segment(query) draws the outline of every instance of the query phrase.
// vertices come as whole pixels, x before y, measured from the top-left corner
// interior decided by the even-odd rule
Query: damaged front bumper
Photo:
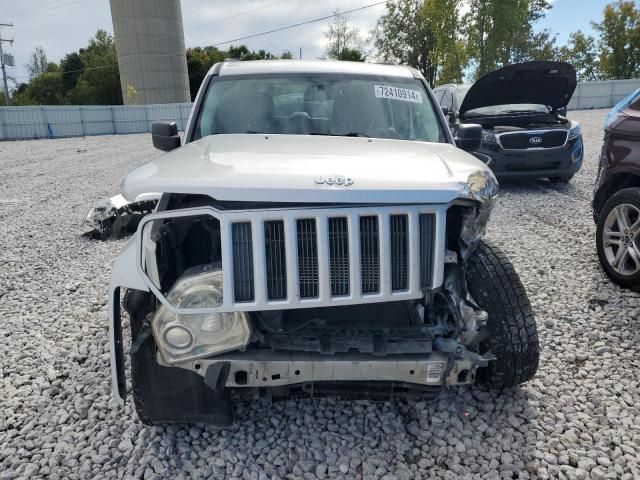
[[[327,355],[309,352],[276,352],[261,350],[250,350],[243,352],[237,351],[191,362],[181,367],[191,370],[205,378],[210,369],[219,370],[219,364],[228,365],[228,373],[225,386],[234,388],[253,387],[277,387],[309,382],[392,381],[423,385],[454,385],[474,382],[476,368],[487,366],[490,359],[468,352],[468,355],[461,355],[451,364],[449,355],[443,352],[435,351],[425,355],[397,355],[382,357],[375,357],[365,354],[354,353]]]
[[[478,368],[486,367],[493,357],[489,355],[481,356],[471,350],[482,339],[477,335],[483,331],[487,315],[478,310],[469,299],[461,276],[461,268],[446,267],[445,226],[447,206],[427,205],[344,209],[326,212],[322,208],[313,211],[318,220],[338,215],[345,216],[357,227],[358,216],[377,215],[384,231],[388,231],[388,215],[401,213],[408,216],[408,264],[410,268],[406,291],[392,292],[389,267],[382,261],[381,280],[382,290],[376,295],[365,295],[360,292],[359,262],[351,262],[350,297],[333,297],[327,288],[320,290],[318,299],[302,300],[296,294],[295,281],[286,299],[274,301],[261,297],[252,302],[236,302],[233,293],[232,241],[222,242],[222,270],[228,272],[223,278],[222,301],[218,307],[181,309],[171,304],[150,278],[145,268],[144,226],[150,222],[172,218],[209,215],[221,222],[222,239],[230,239],[232,222],[251,221],[256,227],[256,238],[261,239],[260,227],[267,220],[283,217],[286,225],[295,225],[296,211],[222,212],[207,208],[155,213],[142,220],[139,233],[128,242],[113,266],[109,296],[112,377],[115,397],[122,404],[126,397],[125,366],[121,319],[120,291],[125,288],[150,292],[169,310],[176,315],[263,311],[297,308],[389,302],[398,300],[419,301],[445,291],[457,312],[456,320],[467,337],[463,342],[440,338],[433,342],[433,351],[409,355],[404,353],[382,357],[365,353],[335,353],[330,355],[305,352],[275,352],[271,350],[251,348],[246,351],[232,351],[167,365],[159,353],[150,330],[145,344],[151,345],[140,356],[150,363],[145,368],[157,368],[168,375],[172,372],[188,373],[212,388],[272,387],[329,382],[394,382],[433,387],[437,386],[473,383]],[[420,216],[426,212],[434,217],[433,244],[433,275],[426,291],[420,286]],[[470,189],[476,196],[488,191],[486,203],[495,195],[496,186],[492,175],[475,177]],[[261,268],[266,262],[260,241],[255,241],[253,250],[256,265]],[[298,262],[293,249],[286,251],[288,266],[295,266]],[[319,273],[321,287],[329,285],[327,266]],[[322,242],[319,252],[325,259],[329,256],[327,242]],[[295,244],[294,227],[286,230],[289,244]],[[389,258],[390,246],[387,241],[380,250]],[[350,258],[358,258],[356,249]],[[290,278],[298,278],[292,269]],[[320,266],[329,262],[319,261]],[[264,278],[264,272],[256,277]],[[450,260],[455,263],[455,254]]]
[[[119,238],[125,235],[134,233],[141,219],[146,215],[154,211],[160,198],[161,193],[148,193],[139,195],[132,203],[125,199],[121,194],[105,199],[99,201],[89,212],[84,223],[93,228],[95,233],[102,239],[111,237]]]

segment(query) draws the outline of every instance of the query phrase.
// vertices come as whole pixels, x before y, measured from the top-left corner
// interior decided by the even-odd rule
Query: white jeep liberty
[[[110,283],[109,306],[113,382],[116,399],[125,401],[126,383],[121,308],[127,311],[131,328],[132,393],[139,416],[144,423],[201,422],[224,426],[233,422],[232,400],[244,396],[339,395],[387,398],[397,395],[434,396],[444,385],[475,384],[482,388],[501,389],[529,380],[537,370],[539,349],[535,321],[524,289],[511,264],[498,249],[481,240],[498,185],[488,167],[465,151],[478,148],[482,128],[477,125],[460,125],[453,137],[425,79],[413,68],[362,63],[286,61],[217,63],[208,73],[197,96],[182,143],[174,123],[153,124],[153,145],[169,153],[134,170],[122,181],[123,196],[131,201],[153,191],[162,194],[155,210],[141,219],[137,231],[115,262]]]

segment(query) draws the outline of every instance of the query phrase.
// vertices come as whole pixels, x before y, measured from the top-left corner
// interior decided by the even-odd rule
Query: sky
[[[0,23],[14,23],[14,28],[0,28],[0,37],[16,39],[13,46],[3,43],[4,52],[14,54],[16,67],[8,67],[8,74],[20,82],[27,81],[25,65],[36,46],[43,46],[49,60],[58,62],[65,54],[85,46],[98,29],[113,31],[108,0],[0,0]],[[377,0],[234,0],[182,0],[183,21],[187,46],[205,46],[332,14],[335,9],[349,10],[373,3]],[[301,47],[303,59],[312,59],[324,55],[325,35],[330,19],[319,22],[243,41],[250,49],[264,49],[278,55],[287,49],[298,55]],[[553,7],[544,19],[537,24],[536,29],[548,28],[556,33],[559,45],[565,44],[571,32],[580,29],[591,33],[590,21],[600,21],[603,8],[611,0],[553,0]],[[383,4],[351,14],[351,23],[358,27],[365,39],[385,10]],[[222,20],[232,16],[236,18]]]

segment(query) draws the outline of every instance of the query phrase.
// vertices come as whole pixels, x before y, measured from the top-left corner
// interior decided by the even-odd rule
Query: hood
[[[474,157],[450,144],[442,144],[367,138],[291,135],[229,134],[209,136],[188,144],[143,165],[125,177],[122,186],[124,198],[133,199],[142,193],[153,192],[205,194],[219,200],[238,201],[316,203],[447,203],[464,194],[470,174],[487,169],[485,165]]]
[[[539,61],[509,65],[494,71],[482,77],[473,84],[468,91],[460,107],[460,114],[479,108],[497,105],[516,104],[539,104],[548,106],[555,110],[566,107],[570,100],[577,85],[575,69],[569,64],[564,62]]]

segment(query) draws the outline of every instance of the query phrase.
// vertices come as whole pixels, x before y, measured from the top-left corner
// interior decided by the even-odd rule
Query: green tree
[[[462,82],[464,70],[468,62],[468,56],[462,36],[462,29],[460,9],[462,1],[458,0],[425,0],[422,9],[422,15],[430,19],[436,42],[432,57],[432,61],[436,69],[436,83],[440,84],[453,82],[458,83]]]
[[[189,48],[186,52],[189,81],[192,100],[194,100],[203,80],[211,67],[216,63],[221,62],[227,59],[242,60],[240,61],[252,60],[275,59],[279,57],[262,49],[256,52],[251,50],[245,45],[231,46],[228,51],[221,50],[214,46],[198,47]],[[293,58],[291,52],[285,51],[280,58]]]
[[[351,26],[349,14],[343,14],[339,9],[334,12],[334,20],[329,24],[329,28],[325,35],[327,42],[325,50],[327,57],[334,60],[365,61],[365,56],[363,52],[363,45],[358,28],[352,25]]]
[[[78,52],[73,52],[66,55],[60,62],[60,70],[62,73],[62,80],[65,95],[75,87],[84,67],[84,63]]]
[[[41,46],[37,46],[32,53],[29,58],[29,62],[25,66],[28,72],[29,78],[31,80],[46,72],[49,64],[44,48]]]
[[[596,42],[594,37],[585,34],[579,30],[570,35],[568,44],[559,48],[558,53],[558,59],[572,64],[576,70],[579,81],[590,81],[597,80],[601,77],[598,68],[598,56]]]
[[[293,53],[289,50],[285,50],[280,57],[282,59],[292,59],[294,58]]]
[[[88,46],[79,50],[78,55],[85,66],[77,79],[76,85],[69,93],[67,99],[69,103],[78,104],[122,105],[122,96],[117,58],[113,37],[103,30],[98,30],[94,38],[90,39]]]
[[[468,29],[468,43],[469,51],[475,64],[475,74],[476,78],[505,65],[513,63],[536,59],[552,59],[555,55],[554,42],[555,38],[547,31],[534,33],[533,25],[542,18],[551,6],[550,0],[514,0],[507,2],[500,0],[469,0],[470,11],[465,18]]]
[[[467,62],[466,48],[462,41],[462,24],[460,20],[461,0],[397,0],[387,3],[387,11],[380,19],[373,33],[373,39],[378,55],[382,60],[406,64],[418,69],[431,85],[444,81],[460,81]]]
[[[338,56],[337,60],[348,61],[361,62],[365,62],[366,58],[361,50],[356,49],[345,48],[341,50],[339,57]]]
[[[606,6],[604,10],[604,17],[601,23],[594,23],[593,27],[600,33],[600,42],[599,69],[603,78],[610,79],[622,79],[635,78],[640,75],[640,11],[636,7],[634,1],[624,1],[620,0]]]
[[[238,46],[231,46],[227,53],[227,58],[243,61],[252,60],[257,60],[276,59],[279,58],[275,55],[262,49],[258,51],[250,51],[246,45],[240,45]]]
[[[63,94],[62,77],[61,73],[57,72],[44,72],[33,79],[23,91],[14,94],[13,101],[15,105],[61,105],[64,100]]]
[[[381,59],[386,62],[394,62],[409,65],[419,70],[432,86],[436,76],[435,67],[432,62],[433,52],[435,48],[435,38],[432,26],[424,12],[422,0],[397,0],[387,3],[385,13],[379,20],[373,34],[374,44]]]
[[[200,47],[195,47],[193,48],[189,48],[186,53],[189,82],[192,100],[193,101],[207,72],[215,62],[210,56],[207,50]]]
[[[25,94],[28,88],[28,83],[20,83],[15,86],[10,93],[11,99],[13,105],[30,105],[34,104],[33,100],[28,99]]]

